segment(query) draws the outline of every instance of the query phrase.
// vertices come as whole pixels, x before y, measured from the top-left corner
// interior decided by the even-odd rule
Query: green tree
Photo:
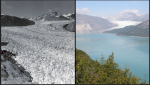
[[[104,60],[103,54],[100,61],[95,61],[90,58],[86,53],[80,50],[77,50],[76,48],[76,69],[75,67],[76,73],[76,78],[75,80],[76,84],[146,84],[146,79],[145,81],[140,83],[139,81],[142,79],[135,77],[136,76],[132,75],[132,71],[131,73],[128,68],[125,67],[125,70],[121,70],[121,69],[118,64],[114,62],[114,53],[111,54],[107,60]]]

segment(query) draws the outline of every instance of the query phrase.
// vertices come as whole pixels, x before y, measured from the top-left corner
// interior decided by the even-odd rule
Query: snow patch
[[[118,25],[118,27],[114,27],[110,29],[112,30],[113,29],[118,29],[123,28],[127,26],[140,24],[142,22],[136,21],[109,21],[111,22]]]

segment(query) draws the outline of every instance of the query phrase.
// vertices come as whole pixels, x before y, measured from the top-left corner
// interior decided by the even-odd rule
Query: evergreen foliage
[[[76,78],[75,80],[76,84],[146,84],[146,79],[143,83],[143,81],[140,83],[139,81],[142,79],[135,77],[136,76],[132,75],[132,72],[129,72],[129,69],[125,67],[125,70],[124,71],[120,69],[118,64],[114,62],[114,57],[113,55],[114,53],[111,54],[107,60],[104,60],[104,57],[101,57],[101,60],[98,62],[97,60],[95,61],[90,58],[86,53],[80,50],[76,49],[76,62],[75,60],[76,66],[76,70],[75,68],[76,73],[76,75],[75,73]]]
[[[123,28],[110,30],[108,31],[103,32],[105,33],[115,33],[116,35],[129,36],[136,36],[145,37],[149,37],[149,20],[148,20],[146,21],[145,21],[135,26],[130,25],[132,26],[127,26]]]

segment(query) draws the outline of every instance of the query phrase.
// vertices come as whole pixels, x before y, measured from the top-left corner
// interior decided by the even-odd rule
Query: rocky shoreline
[[[32,82],[32,78],[33,79],[30,74],[30,73],[25,70],[24,67],[17,63],[18,62],[14,59],[16,56],[17,55],[9,51],[5,50],[1,50],[1,84],[39,84],[35,82],[35,83]]]

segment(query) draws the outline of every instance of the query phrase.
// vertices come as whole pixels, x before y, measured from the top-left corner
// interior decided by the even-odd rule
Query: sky
[[[76,13],[84,14],[93,16],[106,17],[114,15],[121,13],[128,12],[132,12],[138,14],[145,14],[149,13],[149,1],[78,1],[80,0],[76,1]]]
[[[22,17],[31,17],[35,18],[44,14],[46,14],[50,12],[56,11],[62,13],[62,14],[73,13],[75,12],[75,1],[71,0],[72,1],[62,0],[64,1],[57,0],[59,1],[49,0],[51,1],[45,0],[34,0],[36,1],[30,0],[25,0],[21,1],[17,0],[10,0],[12,1],[8,0],[9,1],[5,0],[2,0],[1,3],[1,14],[5,14],[13,16]]]

